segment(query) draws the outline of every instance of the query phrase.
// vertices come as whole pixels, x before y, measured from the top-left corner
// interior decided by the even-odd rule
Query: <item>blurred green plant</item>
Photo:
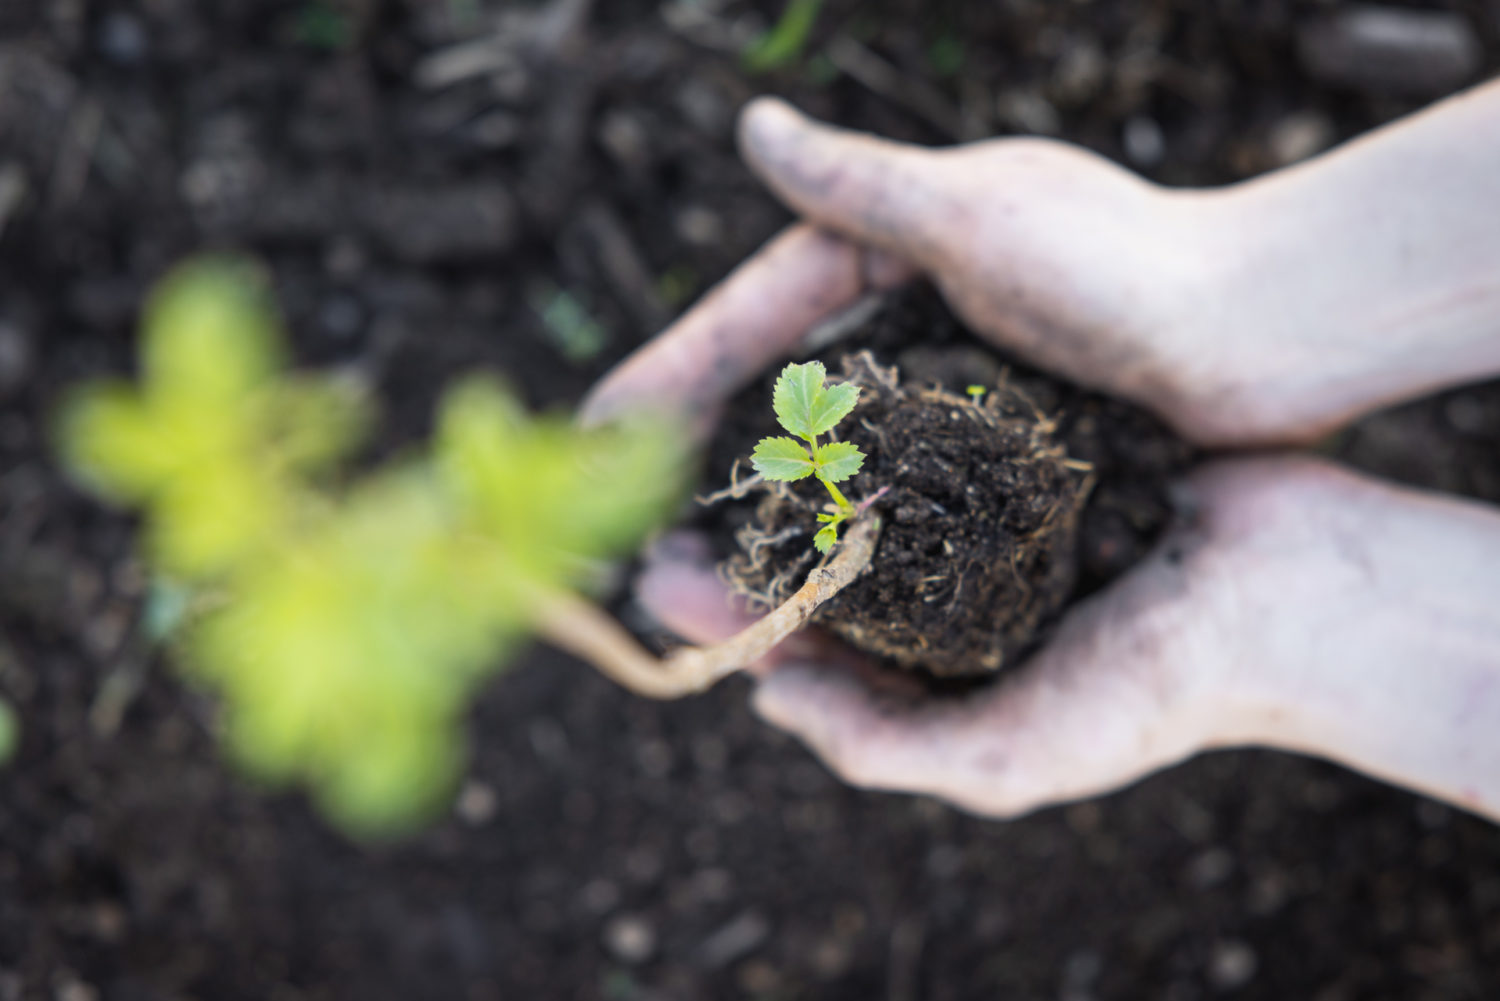
[[[954,30],[948,29],[937,36],[929,45],[927,54],[929,64],[936,75],[942,78],[956,77],[963,69],[966,59],[966,50],[961,37]]]
[[[0,766],[5,765],[14,755],[19,744],[20,735],[19,726],[14,713],[9,704],[0,699]]]
[[[298,10],[292,24],[292,37],[296,43],[328,52],[343,51],[353,43],[355,31],[351,17],[327,0],[311,0]]]
[[[532,417],[497,381],[471,377],[445,394],[432,447],[348,483],[339,473],[370,423],[369,406],[346,381],[284,372],[280,327],[257,271],[243,262],[215,259],[188,264],[162,282],[145,311],[139,386],[113,381],[81,387],[65,402],[60,421],[60,450],[79,479],[107,499],[143,510],[147,559],[158,577],[152,596],[152,629],[171,633],[184,672],[222,697],[224,738],[232,755],[249,773],[273,785],[304,783],[334,821],[356,836],[398,833],[419,824],[446,801],[462,759],[461,717],[476,688],[530,632],[537,606],[551,597],[588,587],[599,559],[628,550],[666,510],[681,484],[679,446],[662,428],[637,425],[582,432],[560,417]]]
[[[532,296],[532,306],[542,320],[547,339],[570,361],[577,363],[586,362],[595,358],[608,346],[609,334],[578,297],[567,291],[549,285],[535,290]]]
[[[781,16],[774,26],[750,42],[741,53],[741,61],[744,68],[750,73],[765,73],[784,67],[799,58],[804,51],[823,4],[823,0],[789,0]]]

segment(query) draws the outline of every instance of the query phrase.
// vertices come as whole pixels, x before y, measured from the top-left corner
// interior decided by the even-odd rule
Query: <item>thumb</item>
[[[808,118],[783,101],[765,97],[752,102],[741,116],[739,131],[740,150],[747,163],[786,204],[808,220],[932,271],[943,265],[954,234],[963,232],[964,221],[971,212],[964,188],[944,153],[828,126]]]

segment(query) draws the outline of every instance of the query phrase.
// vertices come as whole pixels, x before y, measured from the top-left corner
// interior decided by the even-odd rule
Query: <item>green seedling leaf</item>
[[[814,536],[814,546],[819,553],[827,554],[837,541],[837,524],[827,524]]]
[[[20,735],[19,726],[13,711],[6,702],[0,700],[0,766],[6,764],[16,751]]]
[[[820,513],[816,515],[816,521],[823,523],[834,523],[843,519],[831,513]]]
[[[822,388],[817,398],[810,418],[815,434],[823,434],[829,431],[851,412],[858,400],[859,388],[850,382]]]
[[[773,409],[782,427],[792,434],[805,439],[810,439],[818,433],[812,429],[811,415],[815,399],[826,378],[826,370],[820,361],[802,364],[791,364],[784,369],[773,390]]]
[[[794,439],[785,437],[765,438],[758,443],[752,454],[752,466],[766,479],[776,481],[795,481],[814,474],[814,464],[805,447]]]
[[[822,4],[822,0],[789,0],[781,18],[772,29],[754,40],[742,51],[743,66],[751,73],[767,72],[781,67],[797,59],[803,51]]]
[[[818,477],[826,482],[840,482],[856,474],[860,469],[864,460],[864,455],[857,446],[848,442],[831,442],[818,447],[815,452],[815,459]]]
[[[826,387],[826,371],[821,362],[787,365],[773,390],[773,407],[782,426],[792,434],[809,441],[829,431],[853,409],[858,401],[859,387],[846,383]]]
[[[266,784],[305,786],[333,820],[351,834],[381,838],[409,830],[441,809],[461,770],[463,717],[478,685],[498,669],[532,629],[536,594],[582,590],[598,581],[598,560],[632,549],[671,506],[679,492],[684,449],[680,430],[641,420],[585,431],[563,416],[533,416],[499,384],[474,378],[445,395],[434,445],[354,479],[339,462],[355,448],[370,417],[369,402],[355,383],[285,372],[278,320],[254,268],[226,260],[189,264],[164,281],[146,315],[139,383],[97,383],[74,392],[59,418],[60,445],[73,474],[105,497],[143,510],[152,588],[145,629],[153,640],[170,639],[181,670],[221,699],[225,743],[242,768]],[[14,720],[0,703],[0,753],[14,738]],[[809,475],[812,455],[792,441]]]

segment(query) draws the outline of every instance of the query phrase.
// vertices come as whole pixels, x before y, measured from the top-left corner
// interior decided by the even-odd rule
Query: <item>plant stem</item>
[[[853,506],[836,486],[831,482],[820,477],[818,478],[825,486],[837,504],[840,511],[847,518],[853,511]]]
[[[704,691],[718,681],[760,659],[810,618],[815,609],[854,581],[869,566],[881,528],[878,517],[862,518],[844,539],[837,554],[828,563],[812,570],[803,586],[783,604],[736,635],[712,646],[680,648],[662,659],[645,650],[618,622],[589,601],[567,593],[550,593],[537,601],[538,632],[551,644],[589,662],[618,683],[642,696],[668,700]]]

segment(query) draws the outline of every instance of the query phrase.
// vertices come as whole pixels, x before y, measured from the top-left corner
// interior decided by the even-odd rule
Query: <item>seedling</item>
[[[232,757],[251,775],[273,785],[303,784],[338,825],[357,835],[393,834],[418,824],[444,803],[462,764],[461,718],[478,687],[533,633],[585,659],[634,692],[660,699],[692,694],[760,658],[870,565],[881,525],[833,486],[857,472],[864,458],[852,444],[819,441],[854,407],[859,392],[853,385],[826,386],[822,365],[791,366],[776,387],[775,410],[792,437],[764,442],[766,468],[783,479],[820,478],[835,502],[818,536],[824,552],[833,545],[839,525],[857,518],[838,552],[780,607],[726,642],[657,658],[581,593],[596,579],[599,560],[630,551],[669,509],[681,480],[680,436],[656,423],[584,431],[564,418],[533,417],[495,381],[472,377],[444,395],[432,445],[357,478],[346,467],[371,418],[365,397],[344,379],[287,374],[278,323],[255,269],[240,261],[206,260],[184,266],[161,284],[145,312],[140,381],[99,382],[76,390],[60,416],[60,448],[75,477],[104,497],[143,512],[145,555],[155,579],[142,628],[170,643],[185,674],[220,697],[223,735]],[[16,722],[0,702],[0,760],[15,746]]]
[[[0,766],[6,764],[15,752],[19,739],[19,728],[13,712],[7,703],[0,701]]]
[[[858,400],[859,388],[849,382],[827,386],[825,367],[819,362],[787,365],[778,379],[773,392],[773,408],[782,427],[796,437],[770,437],[760,440],[752,454],[752,466],[768,481],[792,482],[813,476],[826,487],[833,501],[833,510],[816,516],[823,526],[814,537],[814,545],[820,553],[828,553],[838,539],[838,526],[856,516],[857,510],[835,484],[848,479],[860,471],[865,457],[858,447],[849,442],[829,441],[820,445],[818,439],[829,432],[852,411]]]
[[[282,369],[279,326],[252,267],[213,259],[188,265],[163,282],[146,311],[140,383],[108,382],[82,387],[64,407],[60,428],[63,453],[75,476],[106,498],[144,511],[145,555],[169,607],[151,607],[145,628],[166,633],[186,674],[221,697],[224,738],[240,766],[271,785],[305,784],[338,824],[359,835],[408,829],[442,804],[462,760],[461,717],[478,686],[537,628],[542,609],[589,586],[597,560],[630,550],[667,509],[680,481],[679,452],[666,432],[644,426],[582,432],[564,418],[533,418],[498,383],[473,377],[444,396],[433,446],[354,480],[340,464],[358,442],[370,415],[359,394],[340,379],[289,374]],[[15,728],[0,706],[0,753]]]
[[[797,59],[803,53],[824,0],[789,0],[779,20],[770,30],[753,40],[742,52],[742,63],[750,73],[763,73],[778,69]]]

